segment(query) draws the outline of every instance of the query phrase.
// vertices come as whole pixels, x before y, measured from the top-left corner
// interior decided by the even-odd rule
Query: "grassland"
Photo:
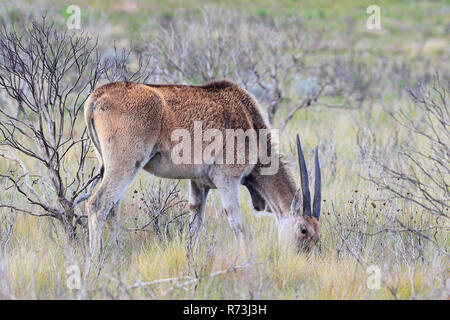
[[[308,163],[312,166],[313,148],[320,142],[323,162],[323,205],[321,221],[321,249],[308,256],[290,251],[284,252],[278,247],[276,221],[268,215],[254,215],[247,190],[241,189],[243,212],[247,236],[246,252],[237,249],[233,234],[222,211],[218,194],[212,191],[207,205],[206,220],[199,244],[191,258],[187,255],[186,216],[181,227],[171,224],[167,235],[158,236],[152,228],[136,231],[128,230],[148,222],[139,197],[142,187],[157,188],[160,180],[142,172],[124,196],[122,203],[122,231],[118,242],[106,242],[105,260],[95,264],[94,273],[82,284],[82,290],[70,290],[67,285],[69,265],[78,265],[83,273],[87,235],[79,231],[81,241],[74,246],[66,240],[59,224],[46,218],[34,217],[0,207],[1,235],[6,236],[7,226],[14,217],[11,240],[0,254],[0,297],[8,299],[74,299],[78,298],[111,299],[392,299],[449,299],[448,220],[443,219],[445,228],[433,235],[442,250],[429,243],[423,243],[423,253],[418,260],[409,234],[390,232],[370,236],[389,216],[396,215],[404,224],[421,228],[436,223],[433,217],[427,217],[416,223],[424,214],[419,206],[404,200],[377,201],[386,197],[373,183],[364,179],[372,169],[361,152],[361,135],[369,130],[372,134],[368,147],[379,150],[395,139],[408,141],[411,132],[401,127],[385,112],[410,107],[417,112],[409,97],[402,91],[407,83],[389,88],[389,84],[375,83],[376,98],[354,110],[328,108],[319,106],[299,111],[281,135],[281,147],[299,183],[293,147],[296,132],[301,134]],[[382,16],[382,31],[370,32],[365,28],[366,10],[371,1],[245,1],[229,0],[219,4],[227,10],[239,10],[254,17],[275,17],[282,20],[299,13],[308,26],[323,33],[331,41],[348,33],[348,21],[355,20],[352,47],[338,48],[343,56],[354,52],[364,62],[376,65],[379,60],[408,64],[414,76],[437,71],[445,73],[450,69],[449,25],[450,5],[448,1],[378,1]],[[138,41],[153,16],[175,19],[182,13],[201,18],[201,10],[207,3],[201,0],[185,1],[129,1],[127,6],[118,6],[115,1],[78,1],[85,19],[107,21],[107,25],[93,27],[91,33],[108,33],[108,42],[114,40],[125,45]],[[19,15],[30,13],[28,8],[38,5],[24,0],[5,3],[5,10]],[[20,198],[6,180],[1,182],[0,203],[9,203]],[[371,275],[367,268],[372,265],[379,267],[382,282],[378,289],[370,289],[367,281]],[[77,1],[59,2],[45,1],[45,6],[63,16],[67,5]],[[10,162],[0,159],[0,172],[7,172],[12,167]],[[179,186],[182,197],[187,198],[187,183],[182,180]],[[353,228],[366,232],[357,236],[347,231]],[[90,167],[97,166],[93,152],[89,157]],[[28,165],[33,166],[33,159],[25,159]],[[81,120],[77,130],[82,130],[84,125]],[[150,280],[157,283],[139,285]],[[162,181],[163,188],[168,185],[169,181]],[[217,270],[224,273],[211,276]],[[104,239],[109,239],[109,228]],[[66,164],[76,160],[68,158]],[[157,280],[175,278],[169,281]]]

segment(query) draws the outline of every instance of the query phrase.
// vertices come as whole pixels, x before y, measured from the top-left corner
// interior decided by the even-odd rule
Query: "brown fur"
[[[203,131],[210,129],[219,129],[225,138],[225,129],[269,129],[254,98],[245,90],[232,82],[224,80],[211,82],[200,86],[178,85],[159,85],[124,82],[111,83],[97,88],[86,101],[85,110],[86,123],[100,162],[104,167],[104,175],[101,185],[88,203],[91,251],[94,251],[105,219],[110,209],[117,205],[123,192],[142,168],[160,177],[191,180],[190,191],[193,220],[198,221],[200,230],[204,215],[204,205],[209,189],[218,188],[231,225],[238,237],[242,229],[239,204],[239,196],[234,188],[242,183],[249,189],[255,209],[265,209],[276,214],[279,218],[290,214],[290,206],[296,190],[294,179],[285,164],[281,160],[278,172],[271,176],[260,175],[261,164],[240,164],[186,164],[176,165],[171,162],[171,151],[178,141],[171,141],[171,132],[180,128],[189,130],[193,136],[194,121],[202,121]]]

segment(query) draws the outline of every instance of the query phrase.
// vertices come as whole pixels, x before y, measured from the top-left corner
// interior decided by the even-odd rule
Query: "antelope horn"
[[[297,149],[299,165],[300,169],[301,185],[303,197],[303,215],[307,215],[307,216],[311,217],[311,200],[309,186],[308,178],[308,174],[304,157],[300,141],[300,140],[298,133],[296,137],[297,139]]]
[[[313,211],[313,217],[315,217],[318,221],[320,217],[321,201],[321,176],[319,159],[318,152],[318,147],[316,147],[315,152],[315,183],[314,190]]]

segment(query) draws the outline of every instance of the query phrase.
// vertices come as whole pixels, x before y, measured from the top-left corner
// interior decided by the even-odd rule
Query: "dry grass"
[[[409,264],[395,253],[395,246],[402,243],[393,235],[385,238],[393,250],[382,251],[378,237],[367,237],[361,263],[344,247],[339,252],[340,234],[335,228],[337,215],[350,220],[355,214],[355,208],[362,206],[367,196],[375,197],[373,186],[357,177],[360,172],[359,160],[356,154],[356,127],[347,126],[352,117],[348,112],[318,111],[313,113],[322,119],[333,117],[333,126],[324,121],[320,124],[303,122],[303,140],[307,150],[311,151],[316,142],[316,136],[308,131],[308,126],[318,131],[325,130],[336,140],[336,151],[339,156],[335,180],[329,182],[327,165],[324,169],[325,175],[323,214],[321,221],[322,250],[309,256],[292,252],[281,252],[276,240],[277,232],[273,218],[269,216],[256,217],[252,212],[247,192],[243,189],[242,203],[248,240],[246,253],[236,250],[232,231],[221,211],[219,197],[213,192],[209,199],[205,226],[193,261],[189,262],[186,253],[187,241],[182,233],[175,233],[171,239],[159,240],[151,229],[135,232],[123,231],[118,245],[109,246],[104,264],[98,277],[91,277],[87,284],[89,291],[86,297],[100,299],[109,298],[208,299],[394,299],[392,289],[398,299],[412,299],[411,285],[414,281],[414,298],[447,298],[446,286],[448,257],[431,249],[425,260],[415,262],[413,275]],[[84,261],[83,246],[79,245],[73,250],[63,241],[64,237],[58,225],[53,226],[46,220],[25,215],[17,215],[14,230],[7,254],[7,271],[1,277],[8,279],[9,288],[3,292],[3,297],[40,299],[73,298],[79,297],[79,291],[67,289],[67,267],[77,263],[83,271]],[[135,183],[125,195],[122,207],[123,222],[133,223],[138,212],[132,207],[134,191],[140,184],[149,184],[155,179],[142,172]],[[384,281],[379,290],[370,290],[367,285],[367,266],[373,264],[379,266]],[[199,277],[198,282],[184,285],[185,279],[129,289],[135,283],[184,276]],[[211,278],[208,274],[225,269],[247,263],[245,267]],[[376,214],[385,209],[368,207],[368,216],[374,223]],[[446,232],[438,239],[443,246],[447,245]],[[292,137],[297,130],[291,127],[285,137]],[[11,216],[9,210],[1,210],[1,216]],[[281,142],[285,150],[292,140]],[[144,218],[142,214],[136,218],[143,222]],[[392,205],[388,210],[396,211],[396,207]],[[343,222],[349,227],[351,222]]]
[[[148,222],[148,216],[142,213],[134,190],[142,190],[141,186],[157,185],[159,180],[142,171],[124,196],[122,203],[122,231],[118,242],[109,242],[110,228],[105,229],[106,248],[103,261],[97,262],[80,290],[68,289],[68,266],[78,265],[84,275],[87,235],[79,230],[80,242],[74,245],[67,242],[63,228],[56,222],[0,208],[0,298],[13,299],[73,299],[78,298],[111,299],[377,299],[446,299],[450,298],[448,246],[448,219],[436,220],[422,211],[420,207],[404,200],[376,201],[387,196],[369,181],[362,179],[373,169],[362,155],[357,138],[363,128],[372,130],[377,138],[367,142],[366,148],[379,150],[395,137],[401,141],[409,139],[408,130],[396,127],[395,121],[386,116],[385,107],[392,109],[401,108],[412,103],[405,95],[398,93],[397,87],[387,90],[388,84],[379,84],[374,90],[382,93],[378,100],[366,101],[361,108],[354,110],[334,109],[318,106],[300,111],[288,124],[281,137],[281,149],[290,161],[297,180],[298,170],[295,165],[293,148],[295,133],[301,133],[306,159],[312,159],[314,145],[320,143],[323,172],[323,203],[321,221],[322,249],[314,251],[310,256],[280,249],[277,240],[277,229],[273,218],[267,215],[257,216],[252,212],[249,195],[245,189],[241,189],[242,201],[247,241],[245,250],[237,249],[233,234],[221,209],[219,196],[214,191],[210,194],[206,211],[206,220],[199,244],[191,258],[187,254],[187,225],[170,224],[169,235],[157,235],[151,226],[139,231],[128,230]],[[418,229],[438,224],[441,228],[431,235],[439,247],[406,232],[377,232],[384,226],[390,226],[393,216]],[[431,63],[440,64],[450,48],[431,38],[425,49],[436,58]],[[21,199],[5,180],[1,180],[0,203],[13,203]],[[382,281],[379,289],[369,289],[367,267],[373,264],[379,268]],[[6,172],[11,164],[1,158],[0,172]],[[181,195],[187,198],[187,184],[183,180],[180,184]],[[88,159],[90,167],[97,165],[93,152]],[[381,40],[369,37],[359,43],[375,43]],[[8,236],[9,224],[13,222],[12,235]],[[27,158],[26,165],[32,167],[34,162]],[[77,126],[79,131],[84,127],[81,121]],[[75,159],[67,157],[66,164]],[[448,61],[441,69],[448,69]],[[168,181],[162,181],[163,187],[168,185]],[[176,209],[169,214],[177,215]],[[403,56],[407,63],[409,57]]]

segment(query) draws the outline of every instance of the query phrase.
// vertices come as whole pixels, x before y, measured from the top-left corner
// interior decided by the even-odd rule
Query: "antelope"
[[[242,221],[239,188],[243,184],[248,190],[255,211],[265,211],[274,215],[278,221],[280,237],[294,239],[298,248],[309,252],[319,240],[319,226],[321,191],[320,167],[317,148],[315,152],[315,192],[312,209],[308,178],[308,173],[299,137],[297,134],[297,150],[300,169],[301,186],[298,190],[290,170],[283,161],[279,162],[278,169],[274,174],[263,175],[263,163],[226,164],[219,162],[175,164],[171,156],[176,143],[171,139],[171,132],[182,127],[192,133],[194,121],[201,121],[204,130],[213,128],[222,132],[229,128],[262,130],[269,128],[254,97],[239,85],[226,80],[208,82],[201,86],[169,84],[146,84],[130,82],[117,82],[104,85],[94,90],[85,102],[85,120],[101,169],[101,183],[87,203],[90,251],[92,255],[101,243],[101,235],[107,215],[119,217],[119,206],[122,195],[142,169],[159,177],[173,179],[189,179],[189,190],[190,226],[193,242],[197,242],[205,217],[205,207],[208,194],[211,189],[218,189],[224,212],[238,242],[243,242],[244,230]],[[275,150],[275,143],[269,138],[267,147],[269,153]]]

